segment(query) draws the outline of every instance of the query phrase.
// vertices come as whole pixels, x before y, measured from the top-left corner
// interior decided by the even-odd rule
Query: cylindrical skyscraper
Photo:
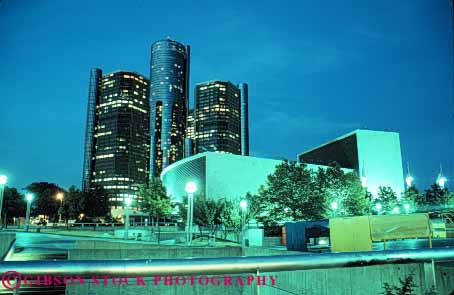
[[[241,119],[241,155],[245,156],[249,156],[249,140],[248,107],[248,84],[246,83],[242,83],[238,85],[238,86],[240,90],[240,105],[241,115],[240,113]]]
[[[159,176],[162,170],[172,163],[184,157],[184,141],[186,130],[186,122],[189,94],[189,58],[190,56],[189,47],[168,38],[154,43],[151,48],[150,79],[150,108],[151,112],[150,121],[150,133],[151,137],[150,156],[150,175],[155,176]]]

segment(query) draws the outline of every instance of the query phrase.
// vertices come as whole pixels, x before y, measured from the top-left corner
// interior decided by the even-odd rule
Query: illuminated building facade
[[[110,206],[114,209],[123,206],[124,197],[134,197],[139,185],[146,183],[149,176],[149,156],[150,152],[149,139],[149,80],[137,73],[126,71],[118,71],[102,76],[101,69],[92,69],[90,78],[85,147],[83,178],[83,187],[85,191],[97,186],[101,187],[108,193]]]
[[[190,48],[176,41],[170,39],[166,39],[155,42],[151,47],[150,82],[150,130],[151,140],[150,163],[150,173],[155,176],[159,176],[162,170],[172,163],[184,157],[184,139],[186,136],[186,125],[188,106],[189,72]]]
[[[322,165],[330,165],[334,163],[338,164],[343,168],[354,169],[359,176],[364,187],[376,197],[380,186],[387,187],[391,187],[399,198],[404,189],[404,181],[399,134],[395,132],[364,130],[356,130],[298,155],[298,162],[303,163]]]
[[[247,105],[242,109],[242,95],[247,99],[247,84],[240,84],[241,86],[237,86],[228,81],[215,80],[202,83],[196,85],[195,94],[195,110],[194,114],[195,120],[195,130],[194,143],[195,153],[208,152],[206,151],[248,155],[248,132],[242,132],[243,130],[248,131],[247,124]],[[246,153],[241,153],[243,149]],[[245,114],[242,119],[242,114]]]

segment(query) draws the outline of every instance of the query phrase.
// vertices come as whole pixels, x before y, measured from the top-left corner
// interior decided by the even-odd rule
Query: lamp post
[[[129,222],[130,224],[129,217],[129,208],[132,202],[132,200],[130,197],[126,197],[128,198],[125,198],[125,221],[124,238],[126,240],[128,240],[128,236]]]
[[[59,221],[58,223],[60,224],[62,220],[62,214],[63,208],[62,204],[64,195],[62,192],[58,192],[60,193],[57,193],[56,198],[61,202],[59,210]]]
[[[409,213],[410,209],[410,204],[406,203],[404,204],[404,208],[407,214]]]
[[[334,201],[331,203],[331,207],[333,211],[334,216],[335,218],[337,214],[338,204],[336,201]]]
[[[186,182],[185,190],[188,196],[188,202],[187,223],[187,238],[188,246],[190,246],[192,242],[192,235],[193,215],[193,194],[196,192],[197,188],[195,182],[191,181],[187,183]]]
[[[31,203],[33,199],[33,194],[29,193],[26,195],[27,203],[26,217],[25,224],[25,230],[27,233],[29,229],[30,217]]]
[[[242,247],[245,247],[245,227],[246,213],[248,205],[247,200],[244,200],[244,199],[240,201],[240,205],[242,212],[241,221],[241,225]]]
[[[382,207],[383,206],[379,203],[378,202],[375,206],[375,208],[377,212],[378,215],[380,215]]]
[[[3,227],[3,216],[2,212],[3,200],[4,188],[7,182],[7,176],[5,175],[0,175],[0,224],[2,229]]]

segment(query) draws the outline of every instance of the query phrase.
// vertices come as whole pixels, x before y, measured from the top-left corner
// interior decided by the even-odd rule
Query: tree
[[[172,208],[170,198],[167,194],[166,190],[161,181],[160,178],[152,178],[147,185],[143,185],[139,187],[138,195],[142,198],[141,206],[144,211],[149,213],[152,218],[158,220],[163,217],[166,217],[170,215],[172,211]]]
[[[379,202],[382,206],[384,213],[390,213],[395,207],[399,207],[399,201],[398,201],[396,193],[393,191],[391,187],[385,187],[379,186],[378,196],[376,200],[375,198],[375,202]]]
[[[240,201],[238,200],[224,200],[224,207],[220,214],[220,221],[223,231],[223,238],[227,240],[229,231],[233,231],[237,236],[241,230],[241,216],[242,212],[238,205]],[[248,194],[247,192],[246,199],[250,203],[252,196],[249,192]],[[246,217],[246,222],[248,219]]]
[[[107,217],[110,215],[109,206],[109,196],[105,189],[100,186],[95,186],[87,192],[82,192],[78,194],[82,196],[82,206],[84,215],[88,217]]]
[[[60,203],[56,198],[57,193],[64,190],[54,183],[42,182],[38,182],[30,184],[26,187],[27,191],[28,191],[34,194],[34,199],[32,205],[32,212],[35,214],[48,216],[50,220],[55,220],[58,215],[58,210]]]
[[[449,193],[449,192],[447,188],[443,188],[441,187],[437,184],[432,184],[430,188],[425,190],[424,200],[428,210],[433,211],[440,211],[448,207],[448,205],[450,202],[450,197],[453,195]]]
[[[6,225],[14,218],[21,217],[25,217],[26,203],[22,194],[18,192],[16,188],[5,187],[3,197],[2,219],[2,223]]]
[[[255,213],[255,216],[258,221],[263,222],[266,226],[273,225],[293,220],[307,220],[320,219],[324,216],[325,210],[325,196],[320,192],[320,187],[316,185],[315,177],[311,171],[303,164],[286,161],[277,165],[274,173],[268,176],[267,180],[265,185],[260,187],[257,195],[253,196],[251,200],[251,211]]]
[[[71,186],[65,194],[63,201],[63,219],[67,221],[70,219],[76,219],[80,214],[84,212],[85,207],[85,194],[78,189],[74,186]]]
[[[234,213],[233,212],[234,205],[231,201],[224,199],[215,200],[206,198],[202,193],[194,197],[194,207],[193,220],[194,224],[198,225],[200,236],[203,236],[203,230],[205,229],[209,231],[209,235],[215,236],[217,231],[224,225],[224,227],[235,226],[237,221]],[[183,202],[179,204],[180,215],[185,222],[187,219],[187,197],[183,197]]]
[[[325,195],[327,212],[326,217],[337,216],[354,216],[366,214],[370,212],[370,202],[371,198],[366,189],[363,188],[360,180],[356,173],[352,172],[345,173],[338,164],[326,169],[320,168],[317,173],[317,178],[321,193]]]
[[[426,210],[426,206],[425,199],[424,197],[414,185],[410,186],[412,187],[408,187],[402,195],[402,201],[404,204],[408,204],[412,209],[413,207],[412,211],[416,211],[420,212]]]

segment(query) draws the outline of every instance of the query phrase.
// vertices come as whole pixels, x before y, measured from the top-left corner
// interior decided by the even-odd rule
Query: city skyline
[[[54,27],[58,23],[71,27],[75,17],[64,20],[65,13],[36,28],[17,26],[18,37],[7,29],[22,15],[31,24],[41,17],[32,13],[35,4],[25,5],[4,1],[0,5],[0,30],[9,46],[0,48],[0,56],[6,61],[0,72],[0,85],[4,91],[6,108],[0,111],[3,139],[6,144],[0,144],[1,152],[7,159],[0,161],[0,171],[8,175],[12,186],[23,187],[33,181],[55,182],[65,187],[72,184],[79,185],[82,160],[88,69],[98,65],[109,73],[120,67],[146,74],[149,61],[149,47],[153,41],[164,38],[168,34],[192,48],[191,85],[206,80],[228,78],[235,82],[247,81],[254,90],[250,100],[251,155],[295,159],[298,152],[357,128],[365,128],[397,131],[401,134],[403,163],[409,162],[417,187],[424,188],[435,181],[441,162],[448,181],[453,178],[453,162],[449,147],[452,143],[452,77],[452,43],[450,1],[431,2],[427,1],[397,3],[394,12],[384,11],[392,2],[357,5],[354,11],[344,11],[340,2],[326,8],[316,4],[299,4],[307,23],[315,28],[314,32],[301,26],[292,27],[292,22],[301,16],[267,2],[262,15],[254,12],[255,5],[251,5],[241,12],[238,3],[224,4],[226,11],[216,16],[227,20],[229,13],[243,14],[251,22],[252,28],[243,34],[232,34],[247,23],[241,20],[225,29],[230,40],[246,40],[241,44],[220,43],[225,47],[215,45],[223,39],[215,37],[214,29],[207,28],[209,34],[201,38],[192,29],[159,26],[146,35],[138,33],[128,45],[121,37],[105,46],[106,38],[83,37],[86,27],[76,27],[74,39],[66,39],[57,47],[61,52],[53,51],[43,32],[61,32]],[[35,57],[28,68],[23,47],[27,44],[24,40],[42,35],[42,45],[31,53]],[[362,16],[356,23],[341,15],[334,17],[338,9],[351,16],[360,16],[369,10],[371,4],[371,21]],[[147,10],[147,4],[133,1],[129,11]],[[401,22],[400,26],[385,24],[390,15]],[[44,2],[43,17],[55,9]],[[279,20],[264,19],[274,9]],[[63,72],[58,77],[47,71],[57,67]],[[304,35],[303,41],[287,38],[296,33]],[[25,76],[21,67],[34,70],[31,77]],[[81,53],[74,63],[68,62],[76,51]],[[326,25],[326,18],[338,24],[337,28]],[[82,46],[74,42],[86,38],[90,41]],[[120,14],[120,7],[113,4],[112,13]],[[47,112],[58,103],[61,111]],[[198,29],[202,27],[200,21],[192,20]],[[134,32],[132,24],[122,30]],[[177,14],[183,17],[184,6],[178,10]],[[291,17],[284,20],[285,12]],[[67,8],[66,4],[56,4]]]

